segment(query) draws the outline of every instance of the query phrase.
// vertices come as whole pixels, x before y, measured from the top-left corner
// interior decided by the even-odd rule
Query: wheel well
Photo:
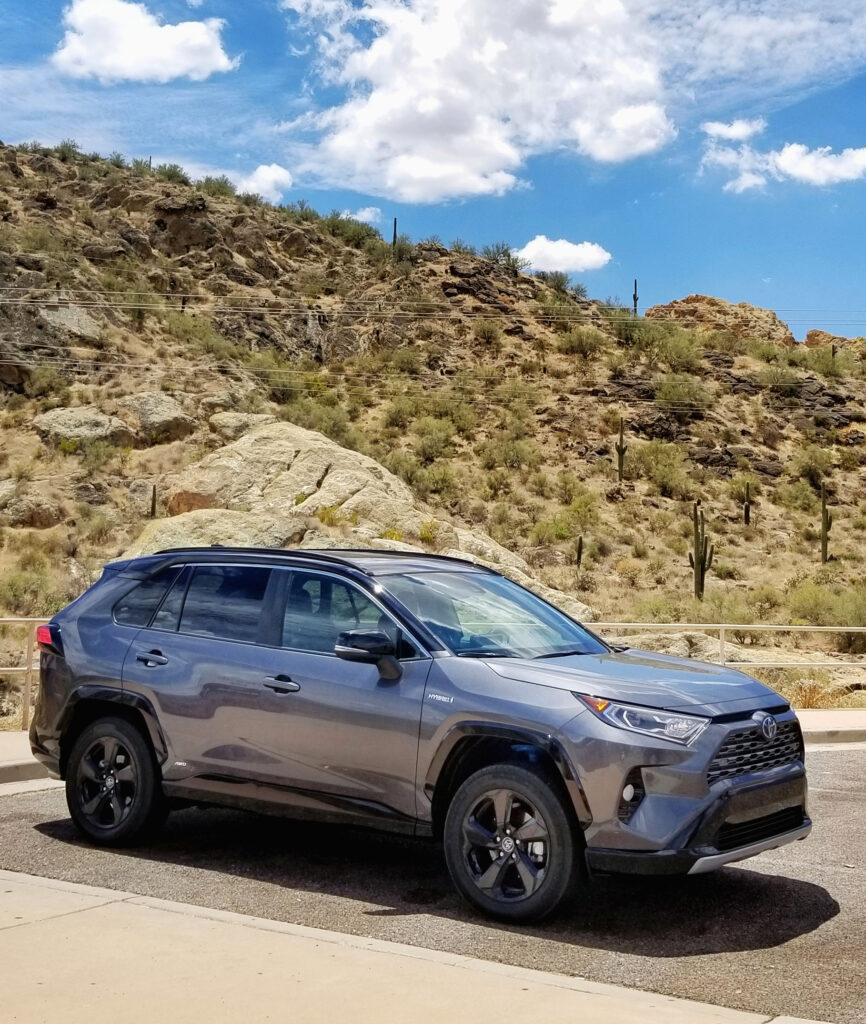
[[[559,769],[550,753],[536,744],[507,738],[468,736],[461,740],[450,753],[437,780],[432,801],[433,832],[437,838],[441,838],[448,808],[456,791],[469,776],[486,767],[495,764],[520,764],[534,767],[552,780],[568,812],[576,824],[577,818]]]
[[[78,737],[88,725],[99,719],[109,717],[124,719],[137,728],[152,750],[153,746],[146,722],[142,713],[135,708],[113,701],[92,699],[78,701],[73,710],[70,719],[66,724],[60,742],[61,753],[60,764],[60,777],[65,778],[68,758]]]

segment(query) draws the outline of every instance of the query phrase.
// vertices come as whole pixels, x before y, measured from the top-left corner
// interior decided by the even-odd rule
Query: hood
[[[545,660],[492,659],[487,662],[492,671],[506,678],[659,709],[701,713],[712,716],[786,705],[785,701],[769,687],[737,670],[703,662],[655,653],[631,649],[594,655],[575,655]]]

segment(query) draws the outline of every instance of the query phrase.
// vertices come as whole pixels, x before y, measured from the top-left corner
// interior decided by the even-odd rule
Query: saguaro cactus
[[[617,454],[618,481],[622,482],[624,473],[624,462],[627,449],[627,445],[624,442],[624,422],[621,416],[619,426],[619,439],[615,446],[615,450]]]
[[[694,580],[694,595],[699,600],[703,599],[704,593],[706,572],[712,565],[714,553],[714,545],[708,545],[705,530],[705,520],[703,511],[700,507],[700,502],[696,501],[693,506],[694,551],[689,553],[689,563],[693,570]]]
[[[574,561],[579,571],[581,567],[583,554],[583,537],[582,535],[577,538],[573,548],[573,555]]]
[[[821,491],[821,529],[820,533],[821,543],[821,562],[825,564],[828,560],[828,535],[832,526],[833,521],[833,517],[827,508],[825,488],[822,482]]]
[[[156,519],[157,497],[157,487],[155,483],[152,487],[150,511],[150,519]]]
[[[745,495],[743,505],[744,525],[750,525],[751,509],[751,500],[750,481],[747,480],[745,484]]]

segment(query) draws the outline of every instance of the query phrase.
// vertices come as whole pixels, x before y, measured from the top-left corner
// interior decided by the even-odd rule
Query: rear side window
[[[233,566],[201,566],[196,568],[186,594],[180,624],[180,632],[254,643],[258,638],[265,597],[271,570],[263,567]]]
[[[180,566],[171,566],[162,569],[130,590],[114,607],[114,617],[116,622],[120,624],[141,627],[146,626],[180,570]]]

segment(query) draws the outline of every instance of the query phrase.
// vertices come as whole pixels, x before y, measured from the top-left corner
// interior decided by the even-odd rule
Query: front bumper
[[[812,824],[807,815],[807,793],[805,771],[801,771],[784,779],[752,781],[736,787],[729,787],[707,808],[686,835],[682,844],[672,848],[657,850],[629,850],[589,847],[586,852],[587,865],[593,871],[638,874],[696,874],[706,872],[804,838],[810,833]]]

